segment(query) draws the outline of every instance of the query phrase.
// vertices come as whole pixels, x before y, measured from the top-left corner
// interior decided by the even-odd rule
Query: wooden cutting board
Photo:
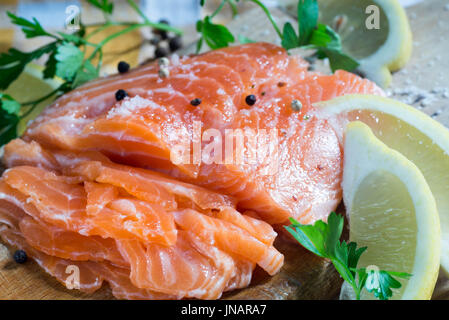
[[[446,55],[449,50],[448,36],[449,32],[449,10],[445,10],[446,0],[429,0],[407,9],[409,15],[414,36],[414,51],[412,59],[405,69],[395,74],[392,87],[389,91],[390,95],[415,106],[449,127],[449,60]],[[254,283],[246,289],[226,294],[223,298],[230,299],[337,299],[342,280],[329,262],[307,252],[299,245],[278,239],[275,246],[285,255],[285,264],[281,272],[273,277],[266,277],[260,270],[256,269]],[[113,299],[108,286],[90,295],[66,288],[44,272],[32,260],[23,265],[14,263],[6,247],[0,244],[0,299]],[[229,24],[235,34],[242,34],[256,40],[271,41],[278,41],[266,19],[260,17],[259,11],[250,10]],[[449,282],[441,278],[434,294],[434,298],[445,298],[449,296]],[[277,11],[275,15],[279,22],[290,19],[287,14]]]

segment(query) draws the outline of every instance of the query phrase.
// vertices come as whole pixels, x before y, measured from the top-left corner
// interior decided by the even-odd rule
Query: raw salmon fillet
[[[172,59],[169,69],[170,75],[165,78],[158,77],[158,64],[151,64],[128,73],[93,82],[63,96],[50,107],[32,124],[23,137],[27,141],[36,141],[44,147],[75,151],[96,150],[118,162],[163,172],[184,181],[206,187],[236,197],[239,208],[255,211],[266,221],[272,224],[285,222],[290,215],[305,223],[326,217],[341,199],[341,151],[335,134],[327,123],[312,116],[312,103],[351,93],[383,94],[376,85],[353,74],[338,70],[334,75],[324,75],[307,71],[308,64],[297,56],[288,56],[284,49],[268,43],[256,43],[222,49],[196,56]],[[203,133],[219,132],[224,141],[226,129],[251,129],[262,139],[256,142],[274,153],[258,151],[263,159],[254,163],[238,163],[236,145],[226,146],[223,142],[220,149],[231,148],[234,154],[228,163],[217,163],[223,156],[214,161],[206,149],[215,145]],[[200,164],[194,157],[193,143],[189,153],[190,163],[172,164],[171,155],[176,154],[177,147],[195,140],[196,129],[202,135]],[[126,90],[129,97],[119,102],[115,101],[114,93],[120,89]],[[275,130],[277,138],[263,140],[262,130]],[[302,103],[301,112],[293,112],[290,106],[294,98]],[[258,100],[250,107],[244,99],[252,93]],[[247,154],[253,151],[254,146],[247,142],[240,153]],[[190,101],[196,98],[202,99],[200,106],[191,106]],[[304,121],[304,116],[312,117]]]
[[[7,168],[0,180],[0,235],[7,244],[24,250],[59,281],[66,284],[68,267],[80,270],[79,289],[92,293],[106,281],[117,298],[142,299],[219,298],[223,292],[248,286],[256,265],[272,276],[283,266],[283,255],[272,245],[277,235],[272,226],[284,223],[291,216],[306,224],[325,218],[341,202],[342,153],[335,133],[327,122],[315,116],[312,103],[351,93],[384,94],[376,85],[353,74],[341,71],[328,75],[308,71],[308,64],[298,56],[290,56],[281,48],[264,42],[221,49],[190,57],[172,57],[168,77],[160,78],[156,62],[123,74],[96,80],[61,97],[31,124],[24,135],[5,146],[3,160]],[[124,89],[129,96],[120,101],[115,101],[115,91]],[[291,107],[293,100],[298,100],[303,107],[295,112]],[[248,95],[255,95],[255,103],[248,103]],[[201,103],[195,106],[189,102],[200,98]]]

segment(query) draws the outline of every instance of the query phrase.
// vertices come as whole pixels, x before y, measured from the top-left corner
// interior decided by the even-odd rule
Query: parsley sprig
[[[392,289],[397,289],[401,287],[401,283],[396,278],[407,279],[413,275],[403,272],[397,272],[380,270],[376,268],[357,268],[358,263],[361,256],[365,251],[367,247],[358,248],[355,242],[340,241],[344,223],[344,217],[333,212],[329,215],[327,224],[320,220],[313,225],[303,225],[291,217],[290,221],[293,224],[285,227],[291,235],[303,246],[308,250],[320,257],[330,259],[336,269],[344,280],[351,285],[359,301],[363,288],[374,295],[375,297],[381,300],[386,300],[392,297],[393,293]]]
[[[127,0],[128,4],[141,16],[144,22],[114,22],[111,17],[114,9],[113,1],[107,0],[86,0],[92,5],[102,11],[105,22],[95,25],[86,26],[81,24],[79,30],[73,33],[59,32],[51,32],[47,30],[34,18],[28,20],[9,12],[7,14],[12,23],[20,27],[27,38],[45,37],[50,39],[49,43],[29,52],[25,52],[11,47],[8,52],[0,54],[0,90],[6,90],[13,81],[17,79],[24,70],[27,64],[47,54],[47,58],[43,72],[44,78],[51,78],[57,76],[63,79],[63,83],[53,91],[33,101],[19,103],[13,97],[0,93],[0,146],[6,143],[17,136],[17,126],[20,120],[29,115],[39,103],[52,97],[56,97],[98,77],[102,65],[103,47],[112,40],[142,27],[149,27],[181,34],[181,31],[166,24],[151,22],[138,7],[133,0]],[[92,36],[112,26],[123,26],[121,30],[106,37],[96,44],[90,41]],[[86,33],[87,26],[94,28],[90,33]],[[87,48],[92,48],[91,53],[87,54]]]
[[[202,34],[197,44],[197,52],[199,52],[204,42],[212,49],[216,49],[228,46],[231,43],[235,42],[235,38],[226,26],[215,24],[211,21],[223,8],[227,3],[231,6],[234,16],[237,12],[236,2],[243,1],[252,2],[261,8],[269,20],[277,34],[280,37],[282,46],[287,50],[298,48],[311,49],[315,50],[314,57],[321,59],[328,58],[331,68],[333,72],[339,69],[352,71],[358,67],[359,63],[354,59],[343,52],[340,37],[330,26],[318,23],[319,7],[317,0],[298,0],[297,10],[298,22],[297,31],[290,22],[285,23],[281,31],[267,7],[260,0],[222,0],[220,4],[212,14],[197,22],[197,31]],[[240,35],[238,38],[241,43],[248,43],[253,41]],[[205,1],[203,0],[200,5],[204,5]]]

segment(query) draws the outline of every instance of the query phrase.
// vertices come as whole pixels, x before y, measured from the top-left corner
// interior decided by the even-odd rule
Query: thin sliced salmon
[[[188,182],[216,190],[236,197],[240,208],[257,211],[260,216],[269,223],[283,223],[290,215],[306,223],[325,218],[334,209],[341,199],[340,187],[342,166],[340,149],[337,138],[327,122],[315,118],[303,120],[312,110],[311,103],[350,93],[384,94],[377,86],[352,74],[342,71],[329,75],[308,72],[306,63],[298,57],[290,57],[282,48],[266,43],[257,43],[222,49],[191,57],[185,57],[172,61],[168,78],[158,78],[157,66],[151,65],[119,77],[93,82],[61,98],[31,125],[24,137],[28,141],[34,140],[47,147],[78,151],[97,150],[119,162],[161,171]],[[170,157],[185,137],[194,140],[195,122],[201,125],[200,133],[212,128],[224,135],[225,129],[277,130],[279,140],[270,143],[272,147],[278,146],[275,157],[278,169],[273,174],[266,174],[268,164],[244,165],[237,163],[226,164],[188,163],[173,164]],[[112,100],[117,89],[125,89],[130,97],[118,102]],[[300,112],[293,112],[290,106],[293,99],[301,100],[302,108]],[[251,107],[244,100],[248,94],[256,94],[257,102]],[[201,105],[194,107],[188,102],[195,98],[201,98]],[[243,152],[249,152],[251,148],[245,143]],[[202,141],[200,147],[205,148],[209,141]]]
[[[273,245],[276,234],[272,225],[286,222],[291,215],[304,224],[326,218],[341,200],[342,154],[336,134],[326,121],[315,117],[312,103],[351,93],[384,94],[376,85],[353,74],[341,71],[328,75],[308,71],[308,64],[298,56],[290,56],[280,47],[266,43],[255,43],[212,51],[201,55],[186,57],[173,57],[169,66],[170,76],[159,78],[156,62],[123,74],[96,80],[62,96],[31,124],[22,138],[11,141],[5,148],[3,161],[8,169],[0,180],[0,235],[9,245],[24,249],[49,273],[64,284],[67,277],[66,268],[73,265],[81,270],[80,290],[95,292],[106,280],[117,298],[140,299],[219,298],[223,292],[248,286],[256,264],[272,276],[281,269],[284,257]],[[121,101],[115,101],[115,91],[124,89],[129,95]],[[294,99],[303,106],[296,112],[290,107]],[[194,107],[190,101],[197,98],[202,101]],[[249,103],[249,94],[256,97],[255,103]]]
[[[176,230],[173,217],[167,214],[164,208],[156,204],[152,204],[133,199],[120,198],[112,201],[98,213],[93,215],[87,215],[87,195],[83,186],[79,184],[70,183],[72,179],[71,177],[60,176],[36,167],[20,166],[7,170],[2,179],[12,188],[18,190],[27,198],[26,202],[30,205],[34,206],[33,217],[64,229],[88,236],[93,235],[118,239],[138,239],[149,242],[156,241],[166,245],[173,244],[176,240]]]
[[[62,284],[67,285],[66,281],[70,281],[72,288],[77,288],[89,293],[96,291],[102,286],[103,281],[107,281],[112,289],[112,293],[118,298],[122,299],[145,300],[159,300],[176,299],[176,297],[151,291],[151,290],[136,288],[130,281],[128,268],[124,268],[112,265],[106,262],[80,261],[74,261],[60,258],[48,255],[31,247],[19,233],[9,229],[0,230],[2,239],[10,246],[24,250],[48,273],[55,277]],[[67,278],[73,273],[74,267],[78,268],[79,282],[71,281]]]
[[[139,293],[138,297],[192,298],[213,299],[220,297],[224,291],[237,289],[249,285],[254,268],[257,262],[270,273],[276,272],[281,264],[277,264],[275,270],[265,262],[275,255],[282,263],[283,257],[272,245],[276,235],[271,226],[265,222],[242,214],[235,209],[235,201],[231,198],[203,188],[174,180],[158,173],[100,161],[85,159],[63,168],[57,163],[50,171],[40,166],[16,166],[7,170],[0,181],[0,221],[9,227],[0,230],[0,236],[9,244],[12,237],[23,239],[32,256],[50,273],[64,283],[64,275],[61,270],[71,264],[79,267],[85,274],[80,289],[89,292],[95,291],[103,280],[107,281],[117,297],[135,298],[135,289]],[[141,195],[149,183],[153,185],[152,192],[171,195],[173,205],[162,206],[155,203],[153,195],[150,199]],[[114,284],[111,275],[103,275],[112,268],[113,272],[126,273],[131,286],[122,293],[119,285]],[[215,225],[209,225],[199,221],[184,219],[181,226],[176,220],[179,210],[188,210],[194,217],[203,217],[208,221],[214,221]],[[203,235],[217,233],[217,241],[211,242]],[[24,241],[15,239],[14,246],[25,247]],[[221,245],[232,238],[237,246]],[[117,184],[111,176],[121,178],[123,183]],[[97,282],[93,283],[92,274],[98,273]],[[28,144],[33,150],[37,144]],[[64,176],[63,171],[72,174]],[[257,248],[257,254],[250,251]]]

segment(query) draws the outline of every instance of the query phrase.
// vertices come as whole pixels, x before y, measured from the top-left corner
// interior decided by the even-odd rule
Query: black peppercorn
[[[167,49],[163,47],[157,47],[155,51],[155,57],[158,58],[164,57],[168,56],[169,53]]]
[[[155,29],[154,28],[153,33],[159,35],[162,40],[166,40],[168,37],[168,32],[164,30],[159,29]],[[159,21],[159,24],[164,24],[169,25],[169,22],[167,20],[163,19]]]
[[[120,89],[116,91],[115,96],[116,100],[118,101],[122,100],[129,95],[127,93],[125,90],[121,89]]]
[[[197,106],[201,104],[202,101],[200,100],[202,99],[196,98],[192,100],[191,100],[190,104],[193,106]]]
[[[27,260],[27,255],[25,251],[23,250],[16,250],[13,255],[13,259],[14,259],[16,263],[22,264],[26,262]]]
[[[129,71],[130,65],[124,61],[120,61],[118,64],[117,68],[118,68],[119,73],[127,73],[125,72]]]
[[[172,52],[173,52],[181,48],[182,48],[182,38],[179,36],[175,36],[169,40],[169,47]]]
[[[251,94],[252,95],[248,95],[245,99],[246,103],[250,106],[254,105],[255,104],[257,100],[255,95]]]

